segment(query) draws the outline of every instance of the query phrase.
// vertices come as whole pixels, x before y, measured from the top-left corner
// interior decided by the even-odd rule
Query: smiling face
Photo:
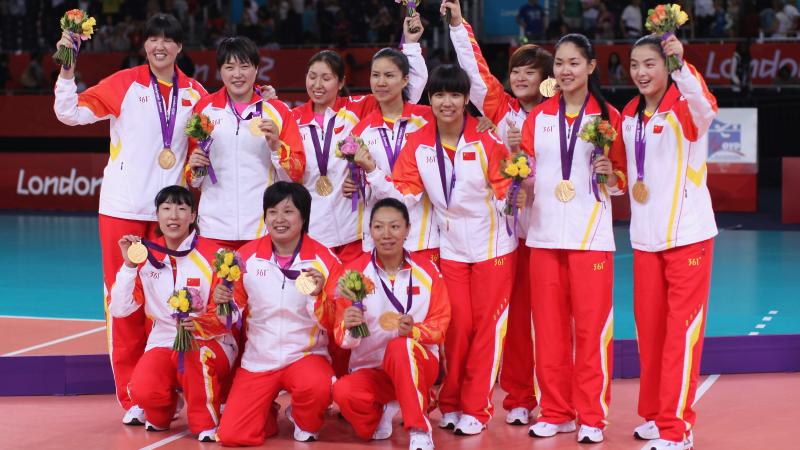
[[[299,238],[302,232],[303,225],[303,221],[301,213],[294,204],[290,196],[287,197],[275,205],[266,209],[265,220],[269,234],[274,242],[284,244],[293,242]]]
[[[169,38],[163,36],[151,36],[144,42],[144,48],[149,65],[156,71],[160,71],[168,69],[174,66],[176,58],[182,49],[182,45]]]
[[[224,85],[228,93],[232,98],[247,101],[252,94],[258,68],[247,61],[242,61],[232,57],[220,67],[220,74]]]
[[[517,98],[524,101],[532,101],[538,99],[540,95],[539,90],[539,85],[543,78],[543,71],[540,69],[536,69],[531,65],[521,66],[512,68],[509,77],[509,81],[513,95]]]
[[[631,54],[630,73],[630,77],[642,95],[646,97],[654,97],[659,95],[665,90],[668,79],[668,75],[663,55],[651,45],[639,45],[634,48]]]
[[[456,123],[462,119],[464,114],[467,99],[465,95],[461,93],[444,91],[440,91],[429,95],[430,103],[433,113],[436,118],[439,125]]]
[[[370,233],[375,245],[379,257],[395,256],[403,252],[403,245],[410,231],[410,227],[400,211],[392,207],[383,207],[374,212],[370,225]]]
[[[317,61],[312,64],[307,71],[306,80],[306,85],[307,93],[311,101],[316,105],[322,107],[332,106],[344,84],[344,80],[340,80],[328,64],[322,61]]]
[[[554,63],[554,75],[562,92],[566,93],[579,92],[587,88],[589,75],[594,71],[596,64],[595,60],[590,61],[585,57],[580,48],[571,42],[565,42],[560,45],[556,51]]]
[[[160,204],[157,209],[157,217],[159,228],[167,241],[179,243],[186,239],[192,231],[196,216],[189,205],[170,202],[171,201],[167,201]]]
[[[389,103],[402,97],[402,92],[408,83],[408,75],[404,76],[400,68],[389,58],[384,57],[373,60],[370,79],[371,91],[379,103]]]

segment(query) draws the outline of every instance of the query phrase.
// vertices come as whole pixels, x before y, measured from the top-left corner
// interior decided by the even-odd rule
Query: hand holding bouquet
[[[617,132],[613,127],[608,120],[604,120],[598,117],[594,120],[587,123],[583,126],[579,133],[581,139],[594,145],[592,157],[592,164],[594,168],[595,161],[605,155],[605,149],[613,143],[617,136]],[[595,172],[592,182],[592,190],[597,200],[600,201],[600,197],[597,186],[607,183],[607,176],[603,174]]]
[[[337,288],[339,295],[352,301],[352,305],[364,311],[363,301],[366,296],[374,292],[375,286],[373,282],[361,272],[348,270],[338,279]],[[354,337],[366,337],[370,335],[369,330],[365,322],[350,329],[350,334]]]
[[[73,43],[72,49],[64,45],[59,45],[57,51],[54,53],[53,58],[56,64],[63,66],[67,69],[71,68],[74,64],[78,53],[81,41],[91,39],[97,21],[92,17],[88,17],[87,13],[78,9],[73,9],[66,12],[64,16],[60,19],[60,26],[65,35],[69,36]]]
[[[184,131],[185,135],[198,141],[199,148],[205,155],[209,159],[210,151],[210,147],[213,140],[211,136],[215,126],[207,115],[200,113],[194,113],[187,122]],[[213,168],[209,162],[209,166],[193,168],[193,175],[196,177],[201,177],[209,174],[212,184],[216,184],[217,180]]]
[[[505,159],[501,162],[501,175],[505,178],[509,178],[513,181],[508,194],[508,198],[505,213],[507,215],[516,215],[518,209],[516,203],[517,197],[520,192],[520,186],[524,180],[533,175],[532,160],[524,153],[519,151],[512,154],[509,158]]]
[[[173,292],[168,301],[169,306],[173,309],[172,317],[177,320],[177,333],[173,345],[173,350],[179,352],[178,359],[178,371],[183,374],[184,364],[184,353],[196,349],[196,344],[192,332],[188,330],[184,327],[183,320],[189,319],[191,312],[204,311],[206,302],[202,299],[198,290],[193,288],[184,288]]]
[[[688,16],[686,12],[682,11],[680,5],[676,4],[661,4],[648,11],[648,15],[645,24],[647,30],[657,35],[661,36],[662,41],[668,40],[680,26],[684,25],[688,20]],[[667,70],[670,73],[681,67],[682,61],[675,55],[669,55],[666,62]]]
[[[356,163],[355,159],[356,155],[361,148],[367,148],[365,142],[360,137],[350,134],[344,140],[337,142],[336,157],[347,160],[350,176],[357,189],[352,195],[352,211],[358,210],[359,193],[364,196],[366,187],[365,180],[365,176],[360,166]]]
[[[243,272],[239,255],[233,251],[225,249],[219,249],[215,255],[215,259],[213,264],[215,273],[225,287],[232,289],[233,283],[239,280]],[[232,319],[233,311],[237,310],[236,302],[232,302],[222,303],[217,305],[217,314],[226,317],[226,327],[229,331],[232,326]]]

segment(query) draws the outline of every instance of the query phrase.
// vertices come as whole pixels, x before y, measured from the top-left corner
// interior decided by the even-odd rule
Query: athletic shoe
[[[670,441],[658,438],[660,439],[651,440],[644,448],[647,450],[684,450],[685,446],[683,441]]]
[[[512,425],[527,425],[529,422],[529,417],[530,411],[526,408],[518,407],[510,410],[506,417],[506,423]]]
[[[651,420],[640,425],[634,429],[633,435],[635,439],[642,440],[652,440],[660,438],[659,430],[656,425],[655,421]]]
[[[145,428],[147,431],[151,431],[156,432],[165,431],[169,430],[169,426],[161,428],[156,426],[148,421],[146,421],[145,424]]]
[[[466,414],[462,414],[458,422],[455,426],[455,435],[476,435],[481,433],[485,428],[486,430],[486,425],[482,423],[476,418],[470,415]]]
[[[217,429],[215,428],[211,428],[213,429],[206,430],[199,433],[198,437],[198,441],[203,442],[216,442],[216,433]]]
[[[577,439],[579,443],[601,443],[604,439],[603,430],[599,428],[592,427],[585,425],[581,425],[578,434]]]
[[[687,437],[684,441],[684,450],[692,450],[694,449],[693,442],[693,433],[694,432],[690,431],[687,436]]]
[[[392,421],[394,417],[400,409],[398,401],[393,401],[384,405],[384,409],[377,428],[372,437],[373,440],[382,440],[389,439],[393,433]]]
[[[295,422],[291,414],[292,410],[292,406],[290,404],[286,409],[286,416],[290,422],[294,425],[294,431],[293,436],[296,441],[303,442],[312,442],[318,440],[318,433],[313,433],[305,431],[299,428]]]
[[[178,401],[177,399],[176,407],[172,420],[177,420],[182,410],[185,406],[185,401],[184,396],[182,393],[178,393]]]
[[[122,422],[123,424],[131,426],[140,426],[145,424],[145,415],[144,410],[137,405],[133,405],[129,410],[125,412]]]
[[[423,431],[416,429],[411,429],[409,434],[410,440],[409,446],[409,450],[434,450],[434,446],[431,433]]]
[[[462,412],[450,412],[448,413],[444,413],[438,425],[440,428],[454,430],[461,417]]]
[[[537,422],[529,428],[529,436],[534,437],[550,437],[554,436],[558,433],[563,433],[574,432],[576,429],[576,425],[574,420],[558,424],[553,424],[541,421]]]

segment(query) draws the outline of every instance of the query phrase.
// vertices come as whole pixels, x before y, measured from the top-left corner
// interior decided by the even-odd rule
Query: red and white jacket
[[[646,148],[644,167],[644,181],[649,191],[649,197],[644,204],[638,203],[631,197],[631,214],[630,235],[632,247],[638,250],[655,252],[706,240],[718,234],[707,184],[708,130],[718,112],[716,99],[708,89],[700,73],[691,64],[685,63],[682,69],[671,74],[675,83],[668,89],[656,112],[646,122],[644,129]],[[638,175],[635,152],[635,144],[638,98],[634,98],[622,111],[622,135],[627,156],[630,184],[636,183]]]
[[[532,110],[522,129],[523,140],[521,146],[525,152],[535,157],[536,173],[534,184],[535,197],[530,213],[530,221],[526,243],[527,247],[556,249],[614,251],[615,245],[612,224],[612,213],[610,195],[622,195],[626,183],[625,156],[616,146],[605,150],[619,181],[614,188],[598,187],[601,202],[597,201],[592,190],[593,171],[592,166],[594,146],[580,138],[576,141],[570,179],[575,189],[576,196],[569,202],[561,202],[555,195],[556,187],[562,179],[559,128],[559,93]],[[599,104],[591,95],[581,122],[581,127],[602,115]],[[619,131],[619,113],[612,105],[606,104],[609,114],[609,122]],[[567,136],[580,132],[579,128],[569,124]]]
[[[274,121],[279,129],[280,148],[270,149],[265,138],[251,133],[248,120],[240,123],[228,104],[227,91],[223,88],[201,100],[194,108],[194,112],[206,114],[214,125],[210,150],[210,159],[218,181],[214,185],[208,176],[194,177],[188,163],[187,154],[186,176],[191,186],[201,190],[198,220],[202,236],[225,240],[251,240],[267,234],[263,221],[262,204],[264,190],[278,180],[301,182],[305,166],[305,155],[298,127],[289,108],[279,100],[262,101],[262,118]],[[242,113],[243,118],[254,112],[262,97],[254,93],[247,108]],[[190,153],[198,146],[192,139]]]
[[[93,123],[106,119],[110,120],[110,157],[104,173],[100,196],[99,214],[125,219],[155,221],[156,217],[153,200],[160,189],[166,186],[184,183],[182,162],[186,158],[188,142],[183,130],[195,104],[207,93],[200,83],[188,77],[176,68],[178,75],[178,99],[177,116],[171,146],[178,162],[169,170],[162,169],[158,164],[158,156],[164,146],[157,107],[151,85],[149,65],[143,65],[114,73],[78,95],[74,79],[58,78],[55,87],[54,112],[62,123],[73,126]]]
[[[465,21],[459,26],[450,26],[450,36],[454,46],[459,64],[467,73],[470,78],[470,102],[496,125],[496,134],[502,139],[504,144],[510,149],[507,137],[509,127],[507,121],[511,121],[517,129],[521,130],[529,113],[523,109],[518,99],[506,92],[502,83],[492,74],[479,46],[470,25]],[[533,182],[523,182],[521,187],[525,190],[527,195],[525,208],[519,212],[516,230],[517,236],[521,239],[526,239],[529,223],[529,214],[533,201]]]
[[[352,211],[351,199],[342,196],[342,185],[349,173],[346,160],[335,157],[336,145],[350,134],[361,119],[379,107],[377,100],[371,95],[362,96],[338,98],[333,107],[325,110],[322,128],[315,120],[312,101],[310,101],[293,109],[293,114],[298,123],[306,155],[306,169],[302,182],[312,195],[311,217],[309,234],[324,245],[331,248],[350,243],[363,238],[363,201],[359,201],[358,211]],[[311,136],[312,124],[316,129],[320,144],[324,146],[324,128],[332,117],[335,117],[333,134],[327,169],[327,175],[333,186],[333,192],[327,196],[321,196],[316,192],[315,185],[320,176],[320,172]],[[417,103],[423,94],[428,74],[419,43],[406,43],[401,51],[409,58],[410,67],[408,88],[410,102]]]
[[[433,263],[425,258],[408,254],[403,267],[392,282],[377,260],[377,269],[372,263],[372,253],[366,253],[345,266],[344,270],[353,270],[361,272],[375,283],[375,291],[364,299],[363,304],[365,308],[364,318],[370,333],[368,338],[354,338],[344,326],[344,311],[353,304],[349,299],[336,297],[336,325],[334,331],[336,343],[345,349],[351,349],[349,368],[351,373],[359,369],[381,367],[386,346],[390,340],[398,336],[397,330],[388,331],[381,328],[379,321],[382,314],[389,312],[401,314],[392,304],[381,286],[381,280],[392,290],[405,310],[407,306],[408,292],[412,293],[412,306],[408,312],[414,319],[414,326],[409,337],[438,357],[439,353],[439,346],[443,344],[446,332],[451,316],[449,299],[444,281]]]
[[[405,122],[406,126],[403,138],[399,145],[401,152],[410,134],[418,130],[434,119],[430,107],[405,103],[402,115],[390,128],[378,107],[360,121],[353,134],[363,139],[376,163],[376,169],[367,174],[366,205],[362,220],[362,247],[365,252],[371,252],[374,246],[369,229],[369,218],[373,207],[381,198],[392,197],[402,199],[402,195],[395,188],[391,180],[392,168],[388,155],[382,142],[380,130],[384,130],[389,141],[392,153],[396,147],[400,124]],[[410,252],[439,247],[439,232],[433,217],[432,205],[426,194],[422,199],[409,208],[411,227],[404,247]]]
[[[217,340],[227,355],[228,360],[232,365],[237,352],[236,340],[218,319],[216,313],[216,306],[211,298],[216,279],[213,270],[213,262],[216,249],[212,243],[200,237],[193,251],[185,256],[175,258],[150,250],[157,260],[164,263],[164,268],[158,269],[146,261],[134,269],[123,264],[118,273],[110,294],[109,313],[114,317],[126,317],[144,306],[146,316],[154,323],[149,334],[145,351],[155,348],[172,348],[177,331],[177,319],[171,317],[174,311],[168,302],[174,291],[188,287],[197,289],[207,305],[205,311],[189,313],[197,328],[194,334],[196,340]],[[195,235],[193,231],[181,244],[177,250],[188,250]],[[161,238],[155,242],[163,246],[165,241]]]
[[[334,311],[333,299],[326,296],[330,284],[336,285],[341,269],[341,263],[328,249],[306,235],[303,239],[300,251],[289,270],[316,269],[327,278],[326,287],[319,296],[313,297],[301,294],[296,290],[294,281],[284,276],[273,254],[271,239],[268,235],[245,244],[238,251],[246,268],[242,277],[235,283],[233,297],[239,309],[245,314],[247,339],[240,366],[253,373],[280,369],[308,355],[319,355],[330,359],[327,350],[328,332],[331,328]]]
[[[393,178],[398,190],[404,195],[404,202],[409,205],[419,202],[426,193],[432,203],[440,232],[440,254],[442,259],[471,263],[489,260],[510,253],[516,249],[517,239],[506,231],[505,200],[511,180],[503,177],[500,172],[501,161],[509,156],[508,151],[500,139],[491,132],[479,133],[476,128],[478,123],[474,117],[467,116],[463,134],[456,148],[454,162],[445,154],[445,183],[450,190],[451,177],[455,169],[456,179],[450,198],[449,207],[445,198],[436,155],[436,121],[432,122],[410,136],[394,168]]]

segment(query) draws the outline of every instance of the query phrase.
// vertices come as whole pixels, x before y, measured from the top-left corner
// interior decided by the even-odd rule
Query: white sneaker
[[[123,424],[133,426],[139,426],[145,424],[145,415],[144,410],[137,405],[133,405],[129,410],[125,412],[122,422]]]
[[[528,433],[532,437],[550,437],[554,436],[558,433],[563,433],[574,432],[576,428],[575,420],[557,424],[553,424],[540,421],[531,426]]]
[[[416,429],[411,429],[409,434],[410,440],[409,446],[409,450],[434,450],[434,446],[431,433],[423,431]]]
[[[169,427],[163,427],[165,428],[158,427],[146,420],[145,424],[145,428],[147,431],[151,431],[156,432],[165,431],[169,430]]]
[[[206,430],[199,433],[198,437],[198,441],[203,442],[216,442],[216,433],[217,429],[213,427],[213,429]]]
[[[694,449],[693,442],[693,433],[694,432],[690,431],[687,437],[684,441],[684,450],[692,450]]]
[[[398,401],[393,401],[384,405],[384,409],[377,428],[372,437],[373,440],[382,440],[389,439],[393,433],[392,421],[394,417],[400,409]]]
[[[633,435],[635,439],[642,440],[652,440],[660,438],[659,430],[656,425],[655,421],[651,420],[640,425],[634,429]]]
[[[592,427],[585,425],[581,425],[578,434],[577,439],[579,443],[601,443],[604,439],[603,430],[599,428]]]
[[[658,438],[660,439],[651,440],[643,449],[650,450],[686,450],[685,441],[669,441]]]
[[[185,406],[185,401],[183,393],[179,393],[175,411],[173,415],[172,420],[177,420],[179,417],[182,410]]]
[[[521,407],[517,407],[510,410],[505,419],[507,424],[514,425],[527,425],[529,422],[529,409]]]
[[[286,409],[286,416],[290,422],[294,425],[294,432],[293,436],[296,441],[303,442],[312,442],[318,440],[318,433],[313,433],[305,431],[299,428],[295,422],[291,414],[292,410],[292,406],[290,404]]]
[[[466,414],[462,414],[458,422],[455,426],[455,435],[476,435],[481,433],[486,427],[486,425],[482,423],[476,418],[470,415]]]
[[[460,412],[450,412],[448,413],[444,413],[438,425],[440,428],[447,429],[455,429],[456,425],[459,421],[461,417],[462,413]]]

